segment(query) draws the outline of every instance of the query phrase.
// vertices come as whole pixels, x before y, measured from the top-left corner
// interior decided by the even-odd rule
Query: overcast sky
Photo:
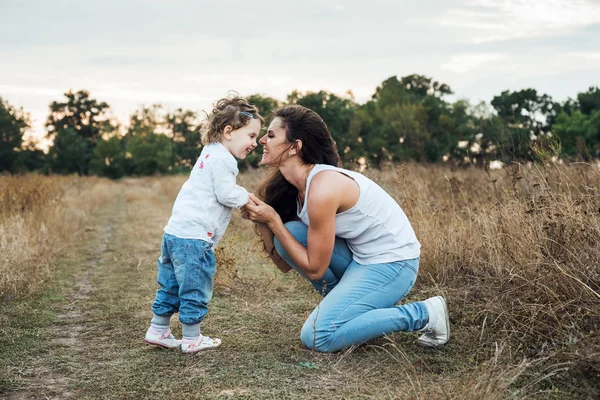
[[[0,97],[31,113],[36,134],[41,136],[50,101],[61,99],[64,91],[86,89],[97,99],[109,103],[115,115],[125,123],[129,114],[144,104],[162,103],[169,108],[207,109],[211,103],[233,89],[244,95],[259,93],[283,100],[291,90],[326,90],[342,95],[350,89],[359,103],[367,100],[382,81],[393,75],[423,74],[449,84],[457,98],[467,98],[472,102],[489,101],[503,90],[518,90],[531,87],[562,101],[600,83],[600,0],[442,0],[428,1],[334,0],[306,1],[260,0],[255,1],[109,0],[94,2],[79,0],[0,0]]]

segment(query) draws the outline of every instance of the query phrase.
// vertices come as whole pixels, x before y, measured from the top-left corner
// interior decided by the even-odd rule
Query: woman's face
[[[283,120],[279,117],[275,117],[269,126],[267,132],[258,142],[263,146],[263,153],[261,161],[261,165],[272,166],[278,166],[281,161],[285,159],[290,148],[290,143],[287,141],[285,128],[283,128]]]

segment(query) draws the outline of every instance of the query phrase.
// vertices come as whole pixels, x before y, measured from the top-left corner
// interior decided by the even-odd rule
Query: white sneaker
[[[207,336],[200,335],[196,341],[190,343],[186,343],[186,340],[183,340],[181,344],[181,349],[183,353],[193,354],[199,352],[203,350],[213,349],[219,347],[222,342],[220,339],[214,339]]]
[[[421,331],[426,332],[419,337],[417,341],[420,345],[428,347],[438,347],[448,342],[450,335],[450,329],[448,313],[445,299],[441,296],[436,296],[424,301],[426,307],[429,315],[429,322]]]
[[[149,344],[164,348],[175,348],[180,346],[182,340],[177,340],[171,333],[170,329],[163,334],[161,334],[155,330],[151,326],[146,333],[144,341]]]

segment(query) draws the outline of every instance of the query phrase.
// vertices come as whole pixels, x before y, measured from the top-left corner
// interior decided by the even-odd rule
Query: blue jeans
[[[336,237],[331,262],[323,278],[317,281],[309,280],[313,287],[325,297],[307,319],[301,331],[301,340],[306,347],[321,352],[334,352],[394,332],[402,331],[411,332],[424,328],[429,319],[425,305],[421,301],[395,307],[396,303],[406,296],[413,286],[417,276],[419,258],[380,264],[362,265],[352,259],[352,254],[344,240]],[[292,221],[285,224],[286,228],[306,248],[308,227],[300,221]],[[275,238],[274,245],[279,255],[293,268],[306,278],[289,256],[279,240]]]
[[[212,298],[213,290],[213,281],[216,270],[216,261],[211,243],[197,239],[184,239],[164,233],[162,241],[161,255],[158,261],[158,276],[157,281],[160,286],[157,292],[152,307],[155,317],[152,321],[167,325],[172,315],[179,311],[179,319],[183,326],[184,336],[194,337],[199,335],[199,325],[208,311],[207,305]]]

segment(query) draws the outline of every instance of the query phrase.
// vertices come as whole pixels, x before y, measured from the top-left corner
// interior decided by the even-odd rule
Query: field
[[[418,281],[406,301],[416,301],[442,292],[448,300],[452,330],[451,342],[437,350],[416,346],[416,334],[399,333],[335,354],[320,354],[303,348],[299,339],[300,327],[319,299],[306,282],[293,273],[283,274],[263,258],[251,225],[235,212],[226,237],[217,250],[218,267],[215,296],[202,329],[206,334],[224,339],[222,348],[194,356],[147,347],[142,340],[149,323],[162,230],[170,214],[173,201],[186,176],[128,178],[116,182],[95,178],[24,176],[0,176],[0,397],[9,399],[162,398],[254,399],[311,398],[412,398],[416,399],[593,398],[600,397],[600,169],[589,164],[557,165],[514,165],[494,171],[413,165],[391,166],[383,171],[367,170],[365,174],[383,186],[404,208],[423,247]],[[254,190],[264,172],[256,170],[239,175],[239,183]],[[174,322],[174,334],[182,333]]]

